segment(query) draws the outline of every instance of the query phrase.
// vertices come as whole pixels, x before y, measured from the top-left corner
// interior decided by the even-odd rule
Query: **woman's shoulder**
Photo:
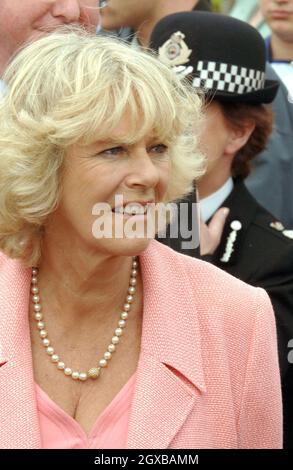
[[[17,264],[19,264],[18,261],[15,260],[9,257],[4,253],[0,249],[0,274],[6,268],[8,268]]]
[[[255,294],[261,289],[251,286],[210,263],[184,254],[179,253],[172,249],[156,241],[153,241],[150,250],[154,255],[160,259],[160,268],[168,273],[168,276],[178,278],[179,272],[187,274],[191,282],[198,283],[202,285],[204,284],[204,289],[205,293],[214,292],[216,288],[222,290],[224,286],[230,286],[233,293],[241,292]]]
[[[178,253],[171,249],[157,242],[150,247],[154,254],[159,259],[160,265],[156,264],[156,268],[161,274],[156,278],[160,281],[160,290],[168,293],[168,297],[172,299],[173,307],[169,309],[169,315],[175,314],[179,311],[182,312],[181,305],[183,303],[188,314],[183,317],[191,330],[197,325],[208,341],[212,335],[215,341],[214,335],[224,340],[227,348],[233,350],[236,357],[246,356],[247,344],[251,343],[253,337],[258,344],[265,345],[265,342],[276,345],[276,333],[274,312],[268,295],[263,289],[249,285],[222,270],[207,262]]]
[[[0,277],[4,269],[10,265],[12,260],[6,255],[1,251],[0,252]]]
[[[24,273],[27,269],[17,260],[9,257],[0,250],[0,293],[7,288],[7,282],[13,280],[14,284],[20,282]]]
[[[273,316],[271,304],[268,295],[263,289],[252,286],[240,280],[210,263],[176,252],[170,248],[156,241],[154,241],[150,247],[150,255],[159,259],[159,264],[154,263],[157,270],[161,272],[170,295],[172,290],[174,295],[179,292],[183,293],[189,291],[192,295],[196,309],[200,315],[209,318],[211,313],[215,316],[220,316],[223,321],[233,322],[238,319],[250,322],[255,320],[256,312],[271,317]]]

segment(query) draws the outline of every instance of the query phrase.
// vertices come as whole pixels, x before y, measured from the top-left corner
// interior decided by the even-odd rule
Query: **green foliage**
[[[212,3],[213,11],[218,12],[222,11],[221,10],[221,6],[222,0],[212,0],[211,3]]]

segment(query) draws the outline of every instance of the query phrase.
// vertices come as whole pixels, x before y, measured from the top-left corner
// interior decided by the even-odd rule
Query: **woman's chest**
[[[134,389],[128,385],[134,386],[134,380],[132,380],[137,368],[139,352],[133,348],[132,354],[129,354],[128,358],[120,358],[112,364],[103,370],[100,375],[96,380],[88,379],[86,382],[76,381],[69,377],[65,377],[56,373],[60,372],[45,367],[41,371],[37,365],[35,368],[35,381],[49,399],[49,403],[57,411],[57,415],[62,416],[63,412],[67,415],[76,420],[86,433],[89,434],[93,428],[98,418],[107,409],[114,403],[119,406],[123,399],[123,403],[130,401],[132,397]]]
[[[71,417],[77,421],[87,434],[91,431],[97,419],[123,389],[130,393],[133,391],[125,387],[136,371],[139,361],[141,337],[136,326],[135,330],[130,328],[105,368],[101,368],[99,377],[95,379],[89,378],[85,381],[75,380],[57,368],[40,344],[38,340],[32,342],[32,349],[34,376],[34,380],[53,403]],[[87,348],[82,348],[68,354],[68,366],[75,370],[86,371],[95,366],[95,361],[93,351],[84,352]]]

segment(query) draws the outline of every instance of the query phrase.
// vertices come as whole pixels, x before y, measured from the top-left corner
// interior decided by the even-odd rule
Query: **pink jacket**
[[[282,438],[281,398],[274,317],[270,302],[265,292],[247,285],[207,263],[177,253],[153,240],[147,249],[140,257],[144,289],[144,303],[142,340],[137,372],[137,380],[129,426],[127,448],[147,449],[156,448],[281,448]],[[41,448],[40,436],[35,396],[28,317],[28,308],[31,270],[21,267],[19,263],[0,255],[0,448]]]

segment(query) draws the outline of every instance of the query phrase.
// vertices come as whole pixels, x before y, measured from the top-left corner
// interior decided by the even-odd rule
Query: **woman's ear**
[[[227,140],[227,144],[224,152],[228,155],[235,155],[241,148],[245,146],[245,145],[249,139],[255,128],[255,121],[250,120],[243,123],[242,127],[231,127],[229,135]]]

